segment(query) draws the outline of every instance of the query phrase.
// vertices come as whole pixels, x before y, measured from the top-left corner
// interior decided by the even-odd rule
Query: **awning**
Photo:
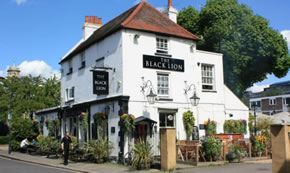
[[[157,122],[147,117],[141,116],[135,119],[135,123],[137,124],[141,122],[148,122],[153,124],[157,124]]]

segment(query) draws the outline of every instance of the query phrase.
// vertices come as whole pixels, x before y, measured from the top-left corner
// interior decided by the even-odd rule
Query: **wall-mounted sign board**
[[[93,94],[101,95],[105,95],[109,94],[109,79],[108,81],[109,76],[108,72],[104,71],[93,71]]]

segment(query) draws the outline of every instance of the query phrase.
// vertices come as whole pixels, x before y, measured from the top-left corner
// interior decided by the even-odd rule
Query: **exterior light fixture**
[[[147,101],[148,99],[149,104],[154,104],[155,102],[155,100],[157,96],[154,91],[154,89],[151,81],[149,80],[148,79],[145,83],[144,81],[144,77],[142,77],[143,83],[143,85],[141,87],[141,92],[145,93],[145,88],[149,88],[150,90],[148,95],[146,95]]]
[[[193,86],[193,95],[189,98],[192,105],[193,106],[197,106],[199,103],[200,98],[197,96],[196,92],[196,88],[194,84],[192,84],[189,86],[186,85],[187,81],[185,81],[186,89],[185,87],[184,91],[186,95],[191,89]]]

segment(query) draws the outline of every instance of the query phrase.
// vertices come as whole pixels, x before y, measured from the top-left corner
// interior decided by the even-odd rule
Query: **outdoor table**
[[[197,162],[198,162],[199,154],[199,149],[201,145],[202,144],[197,143],[193,143],[191,144],[178,144],[178,148],[180,151],[181,156],[182,154],[182,158],[184,158],[183,155],[184,152],[185,156],[185,161],[188,161],[189,159],[188,157],[190,153],[191,155],[190,159],[192,158],[195,153],[195,159],[193,159]]]

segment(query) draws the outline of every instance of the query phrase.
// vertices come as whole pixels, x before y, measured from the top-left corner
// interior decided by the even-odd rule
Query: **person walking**
[[[69,135],[69,131],[68,133],[67,131],[65,137],[62,138],[61,143],[62,151],[64,151],[64,165],[68,165],[68,160],[70,145],[72,143],[71,139]]]

